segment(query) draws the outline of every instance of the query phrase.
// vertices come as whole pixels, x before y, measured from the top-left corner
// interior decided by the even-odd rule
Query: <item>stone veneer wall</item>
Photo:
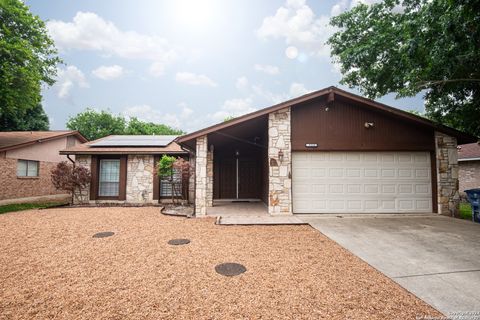
[[[129,155],[127,162],[127,173],[126,196],[126,202],[131,203],[153,203],[153,184],[154,162],[154,155]]]
[[[458,216],[459,208],[459,198],[458,161],[457,142],[455,138],[439,132],[435,132],[435,137],[437,169],[438,208],[438,213],[444,215]]]
[[[75,192],[74,200],[74,204],[82,204],[89,203],[90,199],[90,184],[88,184],[84,189]],[[89,170],[91,170],[91,156],[89,155],[76,155],[75,160],[77,166],[81,166],[85,167]]]
[[[286,214],[292,214],[291,174],[291,117],[290,108],[286,108],[269,114],[268,125],[268,140],[269,182],[269,202],[268,207],[269,213],[273,215]],[[283,159],[281,162],[278,154],[280,150],[283,152]]]
[[[196,148],[195,173],[196,177],[195,196],[195,212],[196,216],[205,216],[207,212],[207,207],[211,207],[213,203],[213,154],[208,149],[208,138],[206,135],[196,139]]]

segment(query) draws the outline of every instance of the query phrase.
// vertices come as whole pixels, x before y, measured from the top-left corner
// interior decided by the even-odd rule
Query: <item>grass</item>
[[[465,203],[464,202],[460,203],[460,218],[463,219],[471,220],[472,218],[472,211],[471,206],[469,203]]]
[[[30,203],[12,204],[1,206],[0,207],[0,214],[11,212],[26,210],[35,209],[42,209],[54,207],[66,204],[65,202],[41,202],[39,203]]]

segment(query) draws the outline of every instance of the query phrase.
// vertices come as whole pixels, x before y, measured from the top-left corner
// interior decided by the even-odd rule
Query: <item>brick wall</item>
[[[480,160],[476,161],[459,161],[459,189],[462,197],[466,197],[465,196],[464,190],[476,188],[480,188]]]
[[[268,135],[269,139],[268,148],[269,174],[269,202],[268,207],[269,213],[273,215],[284,214],[292,214],[291,176],[291,125],[290,108],[286,108],[269,114],[268,127]],[[279,158],[279,151],[283,152],[283,159]]]
[[[35,177],[21,178],[17,177],[17,159],[5,158],[0,158],[0,200],[51,195],[60,194],[65,194],[68,192],[61,190],[56,190],[52,184],[50,172],[57,164],[53,162],[39,162],[39,177]]]

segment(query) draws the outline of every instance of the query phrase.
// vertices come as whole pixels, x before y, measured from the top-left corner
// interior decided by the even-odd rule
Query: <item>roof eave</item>
[[[182,145],[191,140],[218,130],[233,126],[260,116],[288,107],[305,102],[312,99],[315,99],[332,92],[337,95],[368,105],[386,113],[409,120],[453,136],[457,138],[459,144],[477,142],[479,138],[437,123],[422,117],[375,101],[370,99],[353,94],[333,86],[325,88],[269,107],[214,125],[179,137],[174,141]]]

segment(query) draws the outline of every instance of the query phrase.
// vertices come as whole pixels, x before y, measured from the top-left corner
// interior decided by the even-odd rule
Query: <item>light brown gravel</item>
[[[414,319],[420,315],[441,316],[438,312],[320,233],[307,226],[258,226],[244,227],[216,226],[213,219],[188,219],[161,215],[158,208],[145,207],[141,208],[67,208],[44,210],[34,210],[0,215],[0,319],[279,319]],[[230,278],[215,273],[214,266],[224,262],[237,262],[246,266],[246,273]],[[189,238],[191,243],[184,246],[169,246],[166,241],[174,238]],[[114,236],[101,239],[92,238],[94,233],[113,230]]]

